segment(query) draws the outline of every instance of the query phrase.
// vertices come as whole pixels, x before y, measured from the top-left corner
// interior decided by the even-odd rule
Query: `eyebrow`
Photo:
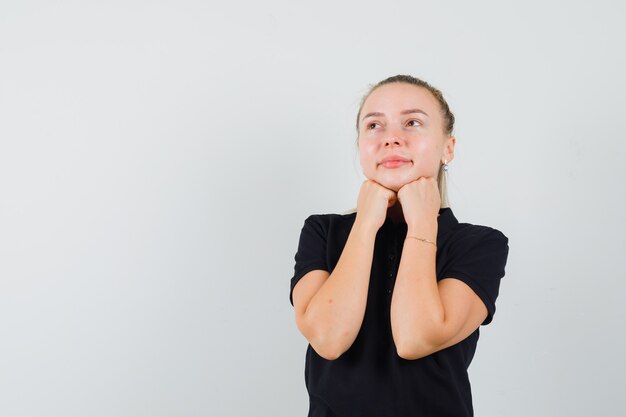
[[[419,113],[423,114],[428,117],[430,116],[424,111],[420,109],[414,108],[416,109],[410,109],[402,111],[401,114],[406,115],[406,114]],[[385,117],[385,114],[381,112],[371,112],[367,114],[361,119],[363,120],[369,117]]]

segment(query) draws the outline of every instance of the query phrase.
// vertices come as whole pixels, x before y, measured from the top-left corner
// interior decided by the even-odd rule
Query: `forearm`
[[[338,262],[329,277],[312,298],[305,312],[305,320],[312,330],[311,344],[316,351],[326,357],[332,359],[337,358],[351,346],[359,332],[364,316],[366,305],[376,232],[370,228],[355,222],[352,228]]]
[[[391,305],[390,317],[393,337],[399,354],[403,357],[417,356],[421,352],[428,352],[437,345],[444,321],[444,307],[439,293],[436,276],[436,247],[432,244],[407,237],[404,242],[402,254],[393,294]],[[407,236],[418,236],[435,242],[437,234],[437,224],[432,225],[423,225],[419,228],[412,228],[407,231]]]

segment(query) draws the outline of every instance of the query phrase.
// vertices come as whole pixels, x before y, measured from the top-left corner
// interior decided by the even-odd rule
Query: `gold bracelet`
[[[437,247],[436,243],[433,242],[425,239],[413,236],[407,236],[409,235],[405,236],[408,238],[412,238],[425,242],[432,244],[437,248]]]

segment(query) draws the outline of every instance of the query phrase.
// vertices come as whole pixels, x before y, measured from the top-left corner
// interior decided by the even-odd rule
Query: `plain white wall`
[[[354,120],[359,100],[370,84],[401,72],[420,77],[441,88],[456,116],[457,154],[449,169],[451,205],[460,221],[493,226],[510,238],[510,254],[493,323],[483,329],[470,371],[476,416],[622,416],[621,397],[625,389],[624,274],[620,266],[626,246],[624,217],[625,141],[622,125],[626,103],[623,4],[617,1],[435,2],[404,1],[296,2],[273,0],[264,2],[148,1],[36,2],[4,0],[0,10],[0,416],[305,416],[309,406],[303,378],[306,342],[296,328],[288,293],[300,229],[308,214],[339,212],[355,207],[362,176],[356,154]]]

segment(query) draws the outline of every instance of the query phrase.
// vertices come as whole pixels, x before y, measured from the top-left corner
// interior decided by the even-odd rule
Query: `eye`
[[[413,127],[413,126],[418,127],[416,126],[420,126],[423,124],[418,120],[417,120],[413,119],[415,120],[410,120],[408,123],[409,125]]]
[[[374,129],[374,127],[372,126],[380,125],[376,122],[371,122],[367,124],[367,129],[370,130]]]

